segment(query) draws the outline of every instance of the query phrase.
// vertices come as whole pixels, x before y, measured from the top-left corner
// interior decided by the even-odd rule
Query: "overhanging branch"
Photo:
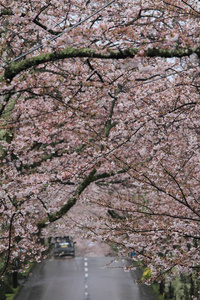
[[[18,62],[13,62],[5,69],[4,78],[6,80],[10,80],[10,81],[17,75],[21,72],[26,70],[32,67],[35,67],[41,64],[55,61],[68,58],[77,58],[75,57],[84,58],[88,58],[111,59],[122,59],[128,57],[133,57],[137,53],[137,49],[128,49],[124,51],[110,51],[109,53],[105,53],[97,52],[89,48],[86,48],[76,49],[72,47],[68,47],[60,51],[48,52],[40,55],[25,59],[25,60]]]
[[[42,220],[37,224],[39,231],[40,232],[43,228],[47,227],[49,223],[52,223],[58,220],[70,210],[76,203],[78,198],[82,193],[91,183],[103,178],[107,178],[115,175],[115,173],[114,172],[97,174],[96,176],[96,169],[93,169],[89,174],[78,186],[74,193],[73,197],[70,198],[58,211],[52,214],[50,214],[45,218]]]
[[[138,49],[134,48],[129,48],[124,50],[114,51],[108,51],[107,53],[101,52],[97,52],[89,48],[82,48],[78,49],[71,47],[66,47],[65,49],[58,51],[44,53],[34,57],[28,58],[19,62],[12,62],[5,70],[4,75],[0,78],[5,80],[10,81],[17,75],[23,71],[27,70],[32,67],[36,67],[41,64],[69,58],[77,58],[75,57],[84,58],[111,59],[124,59],[128,57],[132,58],[138,53]],[[172,50],[170,49],[164,49],[150,48],[144,52],[144,56],[149,57],[162,57],[166,58],[190,56],[191,54],[196,53],[200,58],[200,46],[195,48],[181,48]]]

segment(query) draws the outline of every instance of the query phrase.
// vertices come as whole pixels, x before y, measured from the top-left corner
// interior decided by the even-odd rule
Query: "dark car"
[[[75,256],[75,249],[73,240],[72,240],[68,237],[59,237],[58,239],[57,237],[54,246],[54,256]]]

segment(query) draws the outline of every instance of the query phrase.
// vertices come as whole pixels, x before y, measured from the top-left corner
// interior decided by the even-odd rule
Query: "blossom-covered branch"
[[[26,70],[32,67],[36,67],[41,64],[47,63],[48,62],[52,62],[69,58],[87,58],[110,59],[117,59],[133,58],[137,54],[147,57],[161,57],[168,58],[179,57],[179,58],[192,55],[193,54],[197,54],[200,58],[200,47],[194,48],[195,49],[189,48],[167,49],[150,48],[144,52],[140,53],[138,49],[134,48],[128,48],[124,50],[114,51],[111,50],[107,53],[98,52],[89,48],[76,49],[72,47],[68,47],[60,51],[51,52],[42,54],[25,59],[19,62],[13,62],[9,65],[6,68],[2,79],[11,80],[17,75],[21,72]]]

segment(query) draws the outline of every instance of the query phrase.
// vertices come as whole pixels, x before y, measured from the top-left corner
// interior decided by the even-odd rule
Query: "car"
[[[74,257],[75,255],[75,248],[74,244],[75,244],[71,238],[67,236],[68,237],[58,237],[55,239],[54,250],[54,255],[55,257],[60,256],[70,256]]]

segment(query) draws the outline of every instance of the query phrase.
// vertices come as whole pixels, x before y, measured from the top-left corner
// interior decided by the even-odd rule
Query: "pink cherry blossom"
[[[46,1],[2,0],[0,4],[1,13],[0,78],[0,154],[1,160],[0,211],[1,215],[0,254],[5,263],[1,273],[8,271],[12,261],[17,258],[25,264],[28,259],[39,261],[45,248],[39,238],[57,235],[77,235],[115,244],[122,256],[133,251],[144,265],[150,267],[152,275],[148,282],[161,279],[167,271],[173,276],[180,272],[191,273],[199,268],[200,175],[199,154],[200,133],[199,76],[199,1],[133,1],[113,1],[98,13],[94,13],[108,3],[104,0],[96,2],[53,0],[47,4]]]

